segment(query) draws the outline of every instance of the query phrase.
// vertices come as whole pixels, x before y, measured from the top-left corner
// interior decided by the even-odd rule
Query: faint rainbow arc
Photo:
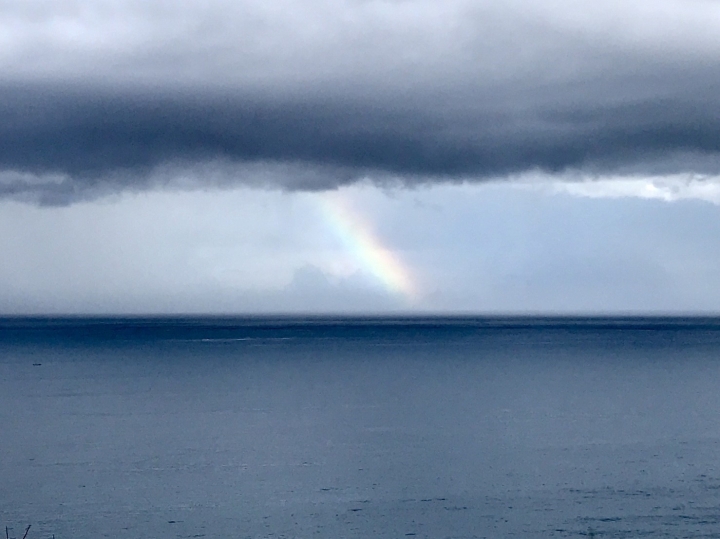
[[[348,251],[391,292],[401,294],[409,299],[415,298],[417,294],[416,286],[410,273],[396,254],[386,247],[382,243],[373,233],[370,227],[364,222],[338,196],[321,196],[320,203],[323,213],[329,225]]]

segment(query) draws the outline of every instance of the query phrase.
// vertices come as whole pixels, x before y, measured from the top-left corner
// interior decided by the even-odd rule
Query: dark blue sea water
[[[667,537],[720,537],[720,319],[564,319],[530,318],[324,319],[319,318],[13,319],[0,319],[0,524],[13,527],[9,535],[19,537],[30,523],[29,539],[140,538],[284,538]]]

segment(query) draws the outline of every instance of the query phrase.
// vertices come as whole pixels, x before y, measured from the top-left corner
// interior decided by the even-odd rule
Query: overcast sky
[[[327,312],[720,312],[720,3],[716,0],[590,1],[230,0],[0,0],[0,313]]]

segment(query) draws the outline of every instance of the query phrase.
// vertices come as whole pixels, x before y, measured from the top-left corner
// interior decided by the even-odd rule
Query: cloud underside
[[[602,7],[580,0],[560,0],[550,3],[449,0],[445,3],[427,1],[281,0],[266,3],[188,0],[184,3],[89,1],[47,3],[29,0],[22,4],[0,2],[0,146],[0,194],[59,203],[124,189],[145,189],[161,184],[245,184],[296,190],[329,189],[364,177],[413,185],[417,183],[498,179],[534,170],[552,173],[613,174],[720,173],[720,77],[716,3],[698,0],[614,1]]]
[[[286,189],[327,189],[365,177],[399,180],[404,183],[497,178],[536,169],[552,173],[571,170],[592,173],[717,173],[720,169],[720,104],[714,100],[697,103],[679,98],[648,100],[629,103],[575,107],[571,104],[555,103],[521,109],[481,97],[443,107],[429,100],[406,101],[309,97],[287,100],[229,95],[126,93],[8,89],[0,92],[0,165],[0,189],[7,195],[31,194],[70,197],[101,190],[142,189],[161,182],[178,181],[179,170],[188,178],[197,166],[207,182],[269,185]]]

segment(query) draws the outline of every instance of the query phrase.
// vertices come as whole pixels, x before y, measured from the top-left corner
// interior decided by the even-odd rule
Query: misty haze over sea
[[[578,537],[708,537],[720,534],[720,320],[691,318],[257,318],[60,319],[2,318],[0,326],[0,515],[16,537],[31,523],[30,537],[82,538],[271,537],[365,538]]]

